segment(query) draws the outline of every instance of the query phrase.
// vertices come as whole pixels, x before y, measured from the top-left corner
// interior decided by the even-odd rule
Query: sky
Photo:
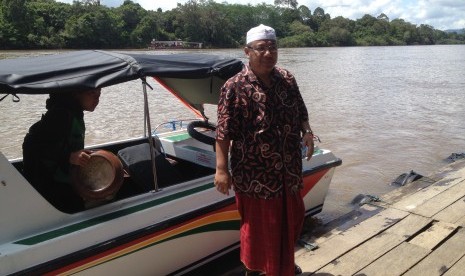
[[[313,12],[315,8],[320,7],[333,18],[340,16],[354,20],[362,18],[366,14],[376,17],[382,13],[386,14],[390,20],[399,18],[416,25],[426,24],[440,30],[455,29],[461,29],[465,28],[465,0],[297,0],[299,6],[304,4]],[[170,10],[176,7],[177,3],[184,4],[189,0],[131,0],[138,3],[146,10],[156,10],[160,8],[164,11]],[[259,3],[274,4],[274,0],[261,0],[257,1],[241,0],[215,0],[215,2],[233,4],[248,4],[255,5]],[[125,0],[100,0],[102,4],[111,7],[116,7],[122,4]],[[72,0],[58,0],[62,2],[72,3]]]

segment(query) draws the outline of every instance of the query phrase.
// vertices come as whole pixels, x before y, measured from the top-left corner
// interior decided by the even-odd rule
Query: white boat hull
[[[9,211],[5,208],[1,209],[2,231],[0,250],[0,275],[31,272],[58,274],[98,275],[102,274],[127,275],[128,270],[131,274],[144,275],[163,275],[173,273],[182,274],[239,246],[239,216],[236,209],[233,195],[227,197],[217,192],[213,185],[213,175],[165,188],[155,194],[151,192],[71,215],[62,213],[52,207],[38,194],[12,165],[2,156],[0,170],[6,184],[0,188],[0,202],[14,204],[14,195],[22,194],[30,204],[22,204],[22,210]],[[308,216],[320,212],[335,168],[340,162],[330,151],[321,150],[308,162],[304,161],[304,179],[305,187],[302,192]]]

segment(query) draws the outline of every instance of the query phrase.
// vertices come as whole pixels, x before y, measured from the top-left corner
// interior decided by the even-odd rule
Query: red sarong
[[[293,195],[286,191],[282,197],[267,199],[258,199],[249,197],[243,194],[236,194],[236,203],[241,217],[240,240],[241,244],[240,253],[241,260],[247,269],[254,271],[260,271],[266,273],[267,276],[281,276],[294,275],[294,246],[301,232],[303,224],[305,208],[300,193]]]

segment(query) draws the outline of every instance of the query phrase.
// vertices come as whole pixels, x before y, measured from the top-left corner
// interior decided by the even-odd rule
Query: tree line
[[[341,16],[333,18],[320,7],[316,7],[313,11],[305,5],[298,5],[297,0],[275,0],[273,5],[263,3],[254,5],[218,3],[211,0],[191,0],[184,4],[178,3],[175,9],[164,11],[160,9],[154,11],[146,10],[137,3],[127,0],[119,7],[108,7],[100,4],[99,0],[77,0],[70,4],[48,0],[0,0],[0,49],[105,49],[146,48],[152,40],[163,41],[181,40],[201,43],[208,48],[232,48],[244,45],[246,31],[260,23],[274,27],[277,33],[280,47],[363,46],[404,45],[465,44],[465,33],[450,33],[435,29],[431,26],[423,24],[418,26],[399,18],[391,20],[383,13],[375,17],[368,14],[357,20],[348,19]]]

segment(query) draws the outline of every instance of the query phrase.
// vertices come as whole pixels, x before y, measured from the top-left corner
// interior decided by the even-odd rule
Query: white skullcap
[[[275,30],[271,27],[261,24],[258,26],[250,29],[247,33],[246,40],[246,44],[248,44],[254,41],[259,40],[276,40],[276,37]]]

